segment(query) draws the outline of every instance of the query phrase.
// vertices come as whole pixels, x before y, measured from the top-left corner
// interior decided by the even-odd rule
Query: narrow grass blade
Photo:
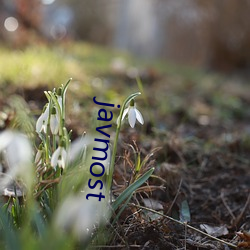
[[[131,198],[132,198],[133,194],[134,193],[131,193],[123,205],[119,210],[119,211],[115,217],[112,223],[113,226],[119,218],[122,213],[126,207]]]
[[[132,193],[144,183],[146,182],[149,177],[150,177],[154,170],[154,168],[149,169],[144,175],[139,178],[132,184],[121,193],[117,199],[113,202],[112,207],[114,211],[121,205],[123,201],[129,197]]]

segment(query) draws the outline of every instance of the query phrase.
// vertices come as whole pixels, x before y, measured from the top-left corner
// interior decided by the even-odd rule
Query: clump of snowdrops
[[[151,168],[146,173],[137,175],[134,182],[130,185],[117,197],[112,197],[112,186],[118,140],[122,122],[128,114],[129,126],[134,127],[137,119],[141,124],[145,123],[142,116],[135,106],[135,99],[140,93],[131,94],[124,102],[117,120],[116,133],[113,143],[112,150],[108,150],[108,157],[104,163],[106,172],[103,180],[107,196],[101,202],[94,199],[86,200],[86,194],[89,190],[87,183],[90,175],[89,170],[94,143],[94,135],[85,134],[71,142],[71,135],[72,131],[68,131],[65,125],[66,105],[66,94],[70,81],[51,91],[45,91],[47,101],[40,116],[37,120],[34,131],[29,131],[28,135],[12,130],[6,130],[0,133],[0,168],[1,172],[0,189],[2,196],[0,213],[0,249],[26,250],[39,249],[63,249],[67,250],[80,248],[85,249],[88,245],[103,244],[109,239],[108,230],[104,230],[109,224],[116,221],[135,191],[148,179],[155,169]],[[137,163],[137,174],[142,166]]]

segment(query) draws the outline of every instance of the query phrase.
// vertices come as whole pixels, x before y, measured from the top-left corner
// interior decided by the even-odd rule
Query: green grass
[[[73,79],[69,95],[73,94],[71,99],[80,103],[81,107],[89,106],[92,102],[92,95],[97,95],[102,96],[103,100],[113,103],[119,103],[125,96],[138,91],[138,87],[135,80],[126,78],[126,72],[120,75],[115,73],[111,68],[112,61],[116,58],[121,58],[124,62],[127,69],[133,67],[144,71],[148,68],[152,69],[159,75],[159,79],[154,82],[150,80],[145,82],[142,78],[143,85],[145,89],[145,93],[152,108],[156,108],[157,115],[158,119],[162,117],[169,125],[169,117],[167,116],[176,112],[184,112],[189,116],[193,117],[192,105],[196,105],[195,99],[204,102],[210,106],[212,115],[224,119],[228,119],[244,117],[245,109],[242,108],[241,96],[244,91],[239,92],[239,96],[235,96],[232,84],[228,84],[228,79],[222,75],[204,71],[203,69],[196,68],[189,66],[182,66],[171,63],[167,61],[137,58],[124,52],[105,47],[98,46],[81,42],[68,42],[68,43],[46,46],[47,45],[29,46],[22,50],[17,50],[1,45],[0,46],[0,87],[10,85],[25,87],[30,86],[35,87],[39,85],[45,85],[49,88],[54,87],[66,82],[71,76]],[[241,89],[246,88],[242,84]],[[143,106],[143,100],[139,105]]]
[[[106,74],[111,72],[111,64],[113,59],[117,57],[122,58],[128,67],[135,67],[142,69],[152,66],[160,73],[166,73],[172,75],[182,74],[186,78],[199,78],[203,75],[202,71],[191,67],[178,66],[170,63],[148,59],[139,59],[124,52],[90,44],[81,42],[71,42],[66,44],[48,46],[44,45],[30,46],[21,50],[12,49],[8,47],[0,45],[0,84],[5,83],[9,83],[26,86],[29,85],[33,85],[48,84],[52,86],[59,82],[61,83],[70,77],[78,81],[88,81],[90,77]]]
[[[86,81],[91,76],[103,73],[109,70],[110,65],[112,58],[119,55],[118,52],[112,52],[110,50],[83,43],[71,43],[58,46],[45,46],[41,45],[28,47],[22,50],[14,50],[0,45],[0,83],[8,83],[25,86],[30,85],[48,84],[52,86],[59,83],[65,82],[65,80],[71,77],[76,80],[81,81]]]
[[[12,50],[2,47],[0,49],[1,60],[0,63],[0,79],[1,83],[9,83],[19,85],[25,85],[23,86],[38,84],[36,85],[53,82],[53,84],[57,81],[63,80],[68,78],[67,73],[68,64],[71,63],[67,60],[62,60],[62,56],[57,52],[51,49],[44,47],[30,47],[22,51],[18,50]]]

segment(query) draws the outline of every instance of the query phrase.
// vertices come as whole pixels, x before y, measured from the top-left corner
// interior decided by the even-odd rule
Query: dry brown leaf
[[[237,235],[241,238],[239,239],[243,240],[242,242],[238,243],[238,247],[243,248],[249,248],[250,250],[250,232],[242,231],[244,232],[237,232]]]

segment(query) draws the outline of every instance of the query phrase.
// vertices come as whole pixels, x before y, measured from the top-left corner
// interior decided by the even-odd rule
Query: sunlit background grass
[[[229,119],[240,118],[247,111],[242,107],[243,103],[241,98],[244,93],[247,86],[242,79],[232,76],[227,76],[216,73],[209,72],[202,69],[192,67],[175,65],[166,61],[143,59],[139,59],[127,53],[121,51],[115,50],[80,42],[70,42],[59,45],[53,45],[47,46],[42,44],[37,46],[34,45],[21,49],[14,50],[5,46],[0,46],[0,85],[2,90],[2,94],[7,93],[10,86],[21,89],[24,88],[35,88],[39,86],[44,86],[52,88],[64,83],[71,77],[73,78],[72,85],[70,90],[75,107],[81,106],[89,103],[89,98],[99,92],[104,99],[110,102],[119,102],[121,98],[130,93],[138,90],[135,77],[140,77],[144,86],[146,97],[151,103],[152,107],[157,108],[157,112],[158,118],[167,124],[172,122],[164,118],[174,112],[179,112],[183,110],[186,118],[199,115],[199,112],[214,118]],[[232,83],[233,80],[238,81],[237,85]],[[73,105],[69,105],[70,110]],[[87,97],[85,101],[83,97]]]

